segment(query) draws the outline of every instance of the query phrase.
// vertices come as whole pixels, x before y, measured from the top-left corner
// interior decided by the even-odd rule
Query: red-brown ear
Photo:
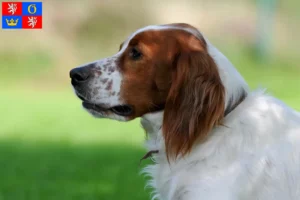
[[[165,140],[165,146],[168,159],[171,157],[175,158],[186,155],[191,149],[193,145],[196,141],[203,141],[215,125],[218,125],[224,116],[224,100],[225,90],[220,78],[216,64],[209,54],[203,51],[197,51],[183,52],[177,57],[177,61],[172,73],[172,84],[167,99],[165,107],[163,125],[163,133]]]

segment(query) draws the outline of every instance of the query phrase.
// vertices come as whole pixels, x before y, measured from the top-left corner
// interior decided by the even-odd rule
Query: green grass
[[[89,199],[105,200],[118,199],[149,199],[149,194],[144,189],[144,177],[140,175],[139,159],[145,154],[142,144],[144,133],[137,121],[126,123],[115,122],[111,120],[98,120],[91,117],[81,109],[80,101],[74,97],[71,90],[66,92],[37,92],[20,90],[2,91],[0,108],[2,115],[0,130],[0,200],[26,200]]]
[[[118,199],[150,199],[144,189],[143,177],[137,175],[140,169],[138,163],[138,158],[142,156],[143,152],[140,148],[134,148],[129,145],[122,145],[122,146],[110,144],[73,146],[62,143],[50,143],[28,144],[18,141],[1,141],[0,148],[0,161],[1,169],[0,174],[1,178],[0,185],[0,199],[7,200],[51,200],[62,199],[66,200],[71,199],[105,200]]]

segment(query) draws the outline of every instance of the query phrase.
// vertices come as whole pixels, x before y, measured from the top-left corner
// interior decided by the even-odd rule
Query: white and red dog
[[[141,122],[147,134],[146,146],[150,152],[154,152],[153,157],[155,164],[148,166],[144,171],[153,178],[149,183],[155,190],[154,198],[161,200],[199,200],[300,200],[300,114],[272,96],[267,95],[262,91],[250,92],[246,82],[226,57],[207,40],[197,29],[190,25],[179,23],[156,26],[148,26],[137,31],[121,44],[119,52],[111,57],[96,61],[74,69],[70,73],[72,84],[78,97],[83,101],[83,107],[95,117],[127,121],[141,116]]]

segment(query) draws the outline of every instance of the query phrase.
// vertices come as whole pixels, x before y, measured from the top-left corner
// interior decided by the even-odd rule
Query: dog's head
[[[163,129],[167,148],[171,153],[187,152],[191,147],[193,141],[206,135],[214,125],[219,123],[225,112],[225,107],[229,100],[225,98],[226,91],[216,63],[209,52],[207,42],[196,28],[186,24],[168,24],[170,25],[152,26],[141,29],[130,36],[126,41],[121,44],[119,52],[111,57],[96,61],[74,69],[70,73],[72,84],[78,97],[83,101],[83,107],[94,116],[126,121],[142,116],[148,113],[164,110]],[[225,80],[225,84],[231,84],[235,88],[232,82]]]

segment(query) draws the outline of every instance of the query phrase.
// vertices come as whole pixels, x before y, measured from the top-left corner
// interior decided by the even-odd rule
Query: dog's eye
[[[137,60],[141,58],[142,55],[140,51],[136,48],[132,48],[129,55],[130,55],[130,56],[133,60]]]

